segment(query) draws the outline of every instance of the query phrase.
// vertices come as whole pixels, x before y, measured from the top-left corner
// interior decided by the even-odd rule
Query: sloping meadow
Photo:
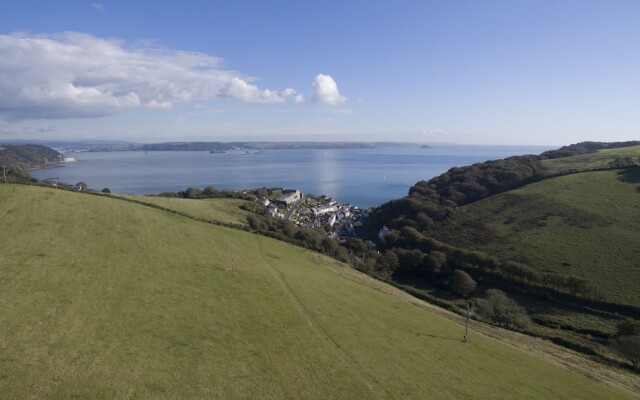
[[[268,238],[192,220],[174,214],[117,199],[29,186],[0,185],[0,398],[277,398],[482,398],[501,399],[524,398],[634,398],[628,393],[568,370],[526,352],[472,332],[469,343],[461,342],[464,327],[397,298],[345,278],[330,267],[335,261]]]

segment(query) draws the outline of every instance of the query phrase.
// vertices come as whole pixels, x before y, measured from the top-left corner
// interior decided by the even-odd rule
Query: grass
[[[438,227],[438,236],[453,244],[494,254],[502,259],[511,259],[527,263],[540,269],[578,276],[589,279],[601,289],[608,300],[627,304],[640,305],[640,291],[636,290],[640,278],[640,167],[631,169],[584,172],[549,179],[479,201],[458,209],[454,216]]]
[[[240,206],[251,203],[245,200],[220,198],[208,199],[189,199],[148,196],[118,195],[128,199],[148,204],[159,206],[166,209],[176,211],[197,219],[218,222],[225,224],[234,224],[247,225],[246,217],[249,213],[241,209]]]
[[[368,279],[325,257],[268,238],[195,221],[173,214],[117,199],[29,186],[0,185],[0,394],[1,398],[318,398],[481,398],[500,399],[523,398],[585,399],[636,398],[631,393],[581,375],[544,359],[475,332],[467,344],[461,342],[462,326],[399,298],[359,283]]]
[[[572,171],[586,171],[590,170],[611,168],[615,163],[619,164],[640,166],[640,146],[632,146],[627,147],[608,149],[582,155],[560,158],[544,160],[542,164],[545,169],[545,173],[550,175],[563,174]]]

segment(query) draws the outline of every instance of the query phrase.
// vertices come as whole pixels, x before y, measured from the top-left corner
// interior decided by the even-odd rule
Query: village
[[[272,199],[265,197],[260,197],[255,200],[265,207],[265,213],[276,218],[286,219],[301,227],[310,228],[318,228],[323,227],[331,238],[354,236],[358,235],[364,221],[369,215],[369,209],[361,209],[350,204],[340,204],[335,200],[325,195],[318,196],[309,194],[304,195],[298,190],[290,190],[282,189],[279,195]]]

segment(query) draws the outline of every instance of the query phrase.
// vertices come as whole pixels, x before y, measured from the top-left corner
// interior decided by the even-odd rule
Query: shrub
[[[492,321],[495,325],[511,328],[524,329],[528,327],[531,322],[526,310],[515,301],[507,296],[504,292],[496,289],[491,289],[487,291],[486,298],[478,301],[478,309],[481,314]]]
[[[453,275],[451,281],[451,289],[456,293],[465,297],[474,291],[476,287],[476,283],[474,279],[470,275],[465,272],[457,269],[453,271]]]

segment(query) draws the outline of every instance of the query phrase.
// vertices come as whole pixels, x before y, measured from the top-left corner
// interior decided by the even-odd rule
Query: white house
[[[266,210],[266,213],[273,216],[277,216],[278,212],[278,208],[274,205],[273,204],[269,206],[268,206]]]
[[[301,199],[302,195],[300,191],[298,190],[283,190],[281,196],[276,200],[283,203],[287,205],[289,205],[295,203]]]
[[[332,212],[334,212],[337,210],[335,206],[319,206],[321,207],[316,207],[311,209],[314,215],[320,215]]]

